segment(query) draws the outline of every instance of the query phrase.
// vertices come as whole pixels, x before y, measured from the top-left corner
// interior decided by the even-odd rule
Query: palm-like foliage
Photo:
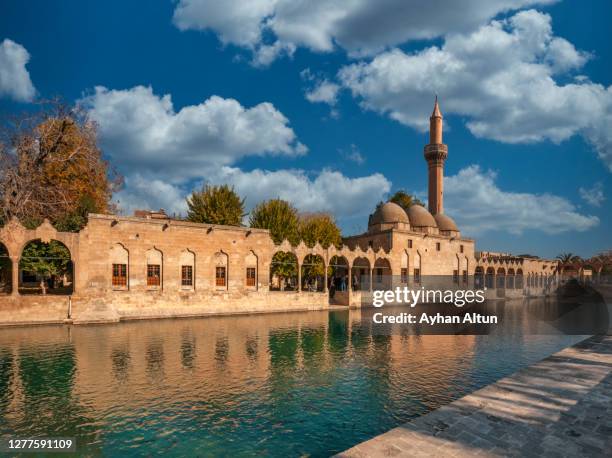
[[[187,220],[194,222],[212,224],[236,226],[240,226],[244,215],[244,199],[240,198],[233,188],[227,185],[215,186],[205,185],[201,191],[194,191],[191,196],[187,198],[188,209]]]
[[[557,256],[556,259],[560,261],[561,264],[570,264],[576,262],[580,262],[581,258],[578,256],[573,254],[573,253],[568,252],[566,253],[562,253]]]

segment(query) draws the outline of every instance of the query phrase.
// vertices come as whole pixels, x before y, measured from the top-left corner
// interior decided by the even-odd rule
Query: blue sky
[[[346,235],[364,230],[374,204],[399,188],[424,197],[427,167],[422,155],[434,94],[438,92],[445,119],[445,141],[448,145],[445,206],[465,235],[475,237],[478,249],[553,256],[564,250],[588,256],[611,247],[612,102],[609,25],[612,5],[604,0],[587,2],[540,0],[466,0],[459,8],[453,0],[438,0],[419,7],[417,1],[348,2],[268,0],[239,1],[183,0],[179,2],[82,2],[68,1],[2,2],[0,18],[0,111],[4,114],[34,109],[36,100],[57,96],[82,104],[99,124],[100,143],[105,154],[126,178],[126,187],[115,197],[126,213],[140,206],[184,212],[184,196],[204,182],[233,184],[246,198],[249,209],[262,199],[280,196],[290,200],[302,211],[330,211],[336,215]]]

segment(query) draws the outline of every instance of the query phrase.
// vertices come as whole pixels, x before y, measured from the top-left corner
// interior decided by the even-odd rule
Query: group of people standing
[[[347,291],[349,283],[349,278],[348,273],[344,275],[336,276],[332,276],[329,280],[329,284],[328,286],[330,297],[334,297],[336,291]],[[356,274],[352,278],[352,290],[358,290],[358,278]]]

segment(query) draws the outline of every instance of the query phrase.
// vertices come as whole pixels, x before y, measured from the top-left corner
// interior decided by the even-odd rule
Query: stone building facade
[[[335,304],[357,306],[370,301],[371,290],[400,285],[425,285],[428,278],[442,277],[458,287],[487,288],[489,298],[520,297],[547,293],[556,279],[557,262],[530,257],[520,257],[497,253],[476,252],[474,240],[464,237],[453,220],[443,212],[443,168],[449,149],[442,142],[442,117],[437,101],[430,121],[430,144],[425,147],[424,155],[429,168],[429,210],[415,204],[406,211],[398,205],[390,202],[380,206],[370,218],[367,232],[344,239],[342,248],[283,244],[275,245],[267,230],[191,223],[170,219],[162,213],[140,213],[133,217],[91,214],[86,227],[78,233],[59,233],[48,221],[31,231],[14,219],[0,229],[0,254],[11,267],[10,293],[0,296],[0,323],[60,322],[68,318],[74,322],[111,322],[126,319],[207,315],[212,314],[324,309],[330,306],[328,271],[333,271],[336,293],[331,301]],[[45,242],[56,240],[64,244],[71,254],[72,268],[71,291],[68,296],[20,294],[19,260],[24,247],[33,240]],[[291,253],[297,268],[297,277],[294,290],[274,291],[275,279],[270,271],[277,252]],[[315,258],[326,266],[317,290],[307,289],[301,277],[305,267]]]

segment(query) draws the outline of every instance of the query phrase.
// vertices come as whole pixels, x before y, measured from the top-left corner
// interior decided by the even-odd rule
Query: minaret
[[[436,95],[434,109],[430,119],[430,143],[424,147],[424,156],[428,164],[428,200],[429,212],[434,215],[439,213],[443,213],[443,180],[444,176],[443,171],[444,163],[447,157],[448,153],[447,145],[442,143],[443,120],[439,107]]]

